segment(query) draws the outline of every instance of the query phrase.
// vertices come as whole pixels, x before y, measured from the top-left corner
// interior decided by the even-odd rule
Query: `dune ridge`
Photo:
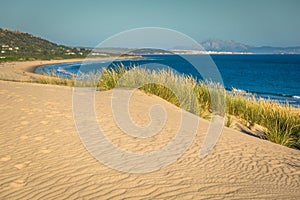
[[[176,162],[157,171],[144,174],[132,174],[117,171],[100,163],[88,153],[77,134],[73,119],[72,108],[72,88],[63,86],[33,84],[4,81],[0,81],[1,110],[0,115],[1,122],[0,127],[0,172],[0,199],[73,199],[77,198],[88,199],[139,199],[143,198],[170,199],[223,199],[297,199],[300,195],[300,151],[288,148],[244,134],[229,128],[225,128],[215,148],[203,159],[199,159],[199,150],[210,122],[201,119],[196,136],[191,146]],[[95,105],[97,118],[107,136],[113,144],[127,150],[141,152],[146,152],[159,149],[176,134],[178,120],[180,116],[180,109],[155,96],[149,96],[139,91],[135,92],[130,103],[130,110],[132,118],[137,124],[144,125],[149,123],[148,110],[153,105],[158,104],[164,107],[168,115],[166,123],[161,132],[153,137],[145,139],[139,139],[127,136],[114,123],[110,107],[112,91],[98,92],[95,96]],[[110,158],[115,159],[113,153]]]

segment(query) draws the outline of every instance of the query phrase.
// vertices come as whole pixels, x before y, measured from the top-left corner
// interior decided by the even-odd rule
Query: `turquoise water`
[[[217,67],[222,77],[225,88],[229,90],[235,88],[247,91],[255,94],[259,97],[268,98],[282,103],[287,101],[293,106],[300,107],[300,55],[210,55]],[[198,79],[203,79],[201,75],[191,64],[181,57],[177,55],[145,55],[140,59],[115,60],[112,64],[111,61],[99,61],[86,64],[82,67],[80,62],[49,65],[40,66],[36,70],[37,73],[47,73],[51,74],[51,71],[55,71],[55,73],[62,77],[69,77],[79,71],[84,72],[99,70],[103,67],[107,67],[111,68],[122,63],[125,66],[129,66],[138,65],[154,69],[157,67],[166,66],[176,70],[177,72],[191,75]],[[184,55],[190,59],[199,60],[199,69],[205,65],[201,60],[208,57],[205,55]]]

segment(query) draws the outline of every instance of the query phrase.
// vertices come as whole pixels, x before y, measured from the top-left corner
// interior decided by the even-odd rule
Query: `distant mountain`
[[[209,51],[213,53],[241,53],[264,54],[300,54],[300,47],[280,47],[262,46],[258,47],[245,44],[238,42],[232,40],[228,41],[217,39],[208,39],[198,43],[202,46],[197,45],[189,46],[175,46],[172,48],[167,50],[153,49],[146,48],[144,49],[125,48],[113,47],[107,47],[103,48],[93,49],[93,52],[100,53],[121,54],[125,53],[126,54],[136,55],[151,54],[168,54],[171,52],[176,53],[191,54],[204,53]]]
[[[221,52],[219,51],[228,52],[247,52],[250,47],[251,46],[247,45],[233,41],[234,40],[226,41],[218,39],[209,39],[202,42],[201,43],[201,44],[206,51],[214,51]]]
[[[0,28],[0,61],[17,60],[24,60],[47,59],[58,59],[80,57],[85,57],[89,51],[83,48],[82,49],[69,47],[63,45],[59,45],[41,38],[33,36],[31,34],[18,31],[14,31]]]
[[[138,49],[109,47],[96,49],[79,47],[69,47],[64,45],[60,45],[32,35],[31,34],[18,31],[14,31],[0,28],[0,61],[29,60],[41,60],[75,58],[84,58],[88,55],[105,57],[111,55],[128,54],[132,55],[151,54],[167,54],[168,52],[160,50],[146,49]],[[232,40],[228,41],[217,39],[208,39],[200,43],[203,48],[199,48],[197,45],[187,47],[183,46],[176,46],[169,51],[177,50],[177,53],[199,53],[199,51],[211,51],[215,53],[221,52],[222,53],[226,52],[268,54],[300,54],[300,47],[280,47],[262,46],[258,47],[236,42]],[[192,51],[185,51],[190,50]]]
[[[244,52],[262,54],[300,54],[300,48],[299,46],[293,47],[280,47],[262,46],[258,47],[256,46],[252,46],[230,40],[231,41],[226,41],[218,39],[209,39],[200,43],[206,51],[225,52]]]

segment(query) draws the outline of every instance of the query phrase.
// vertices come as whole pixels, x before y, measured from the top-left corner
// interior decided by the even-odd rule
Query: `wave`
[[[300,96],[298,95],[291,95],[274,93],[266,92],[259,92],[247,91],[240,89],[232,88],[230,89],[226,88],[226,91],[229,93],[236,93],[245,96],[255,97],[257,99],[261,98],[271,100],[269,101],[274,101],[281,104],[285,105],[287,103],[292,106],[297,108],[300,107]]]
[[[56,71],[63,74],[71,76],[74,76],[74,73],[71,72],[66,70],[64,67],[58,67],[58,69]]]
[[[247,90],[236,88],[226,88],[227,91],[235,91],[249,93],[254,95],[265,96],[272,96],[276,97],[289,98],[296,98],[296,99],[300,98],[300,96],[296,95],[286,94],[275,93],[269,92],[261,92],[249,90]]]

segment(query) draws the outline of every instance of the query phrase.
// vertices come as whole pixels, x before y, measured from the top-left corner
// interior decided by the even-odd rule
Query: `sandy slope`
[[[210,198],[217,199],[225,198],[230,199],[299,199],[300,193],[300,152],[246,135],[230,129],[225,128],[219,141],[209,156],[201,161],[198,156],[199,150],[209,123],[201,119],[196,137],[188,151],[176,162],[157,171],[144,174],[131,174],[117,171],[100,163],[89,154],[80,140],[74,124],[72,110],[72,88],[67,87],[0,81],[0,173],[0,199],[73,199],[77,198],[86,199],[94,198],[99,199],[139,199],[143,198],[154,199],[206,199]],[[141,152],[157,150],[166,144],[175,134],[179,125],[180,113],[179,109],[155,96],[148,96],[139,91],[135,93],[130,104],[130,110],[132,118],[137,124],[144,125],[150,122],[148,110],[151,105],[158,104],[162,105],[167,112],[168,118],[162,132],[150,138],[144,139],[136,139],[125,135],[115,124],[111,114],[110,103],[111,91],[96,92],[96,112],[98,120],[106,134],[113,144],[127,150]],[[113,154],[110,159],[115,159]]]

